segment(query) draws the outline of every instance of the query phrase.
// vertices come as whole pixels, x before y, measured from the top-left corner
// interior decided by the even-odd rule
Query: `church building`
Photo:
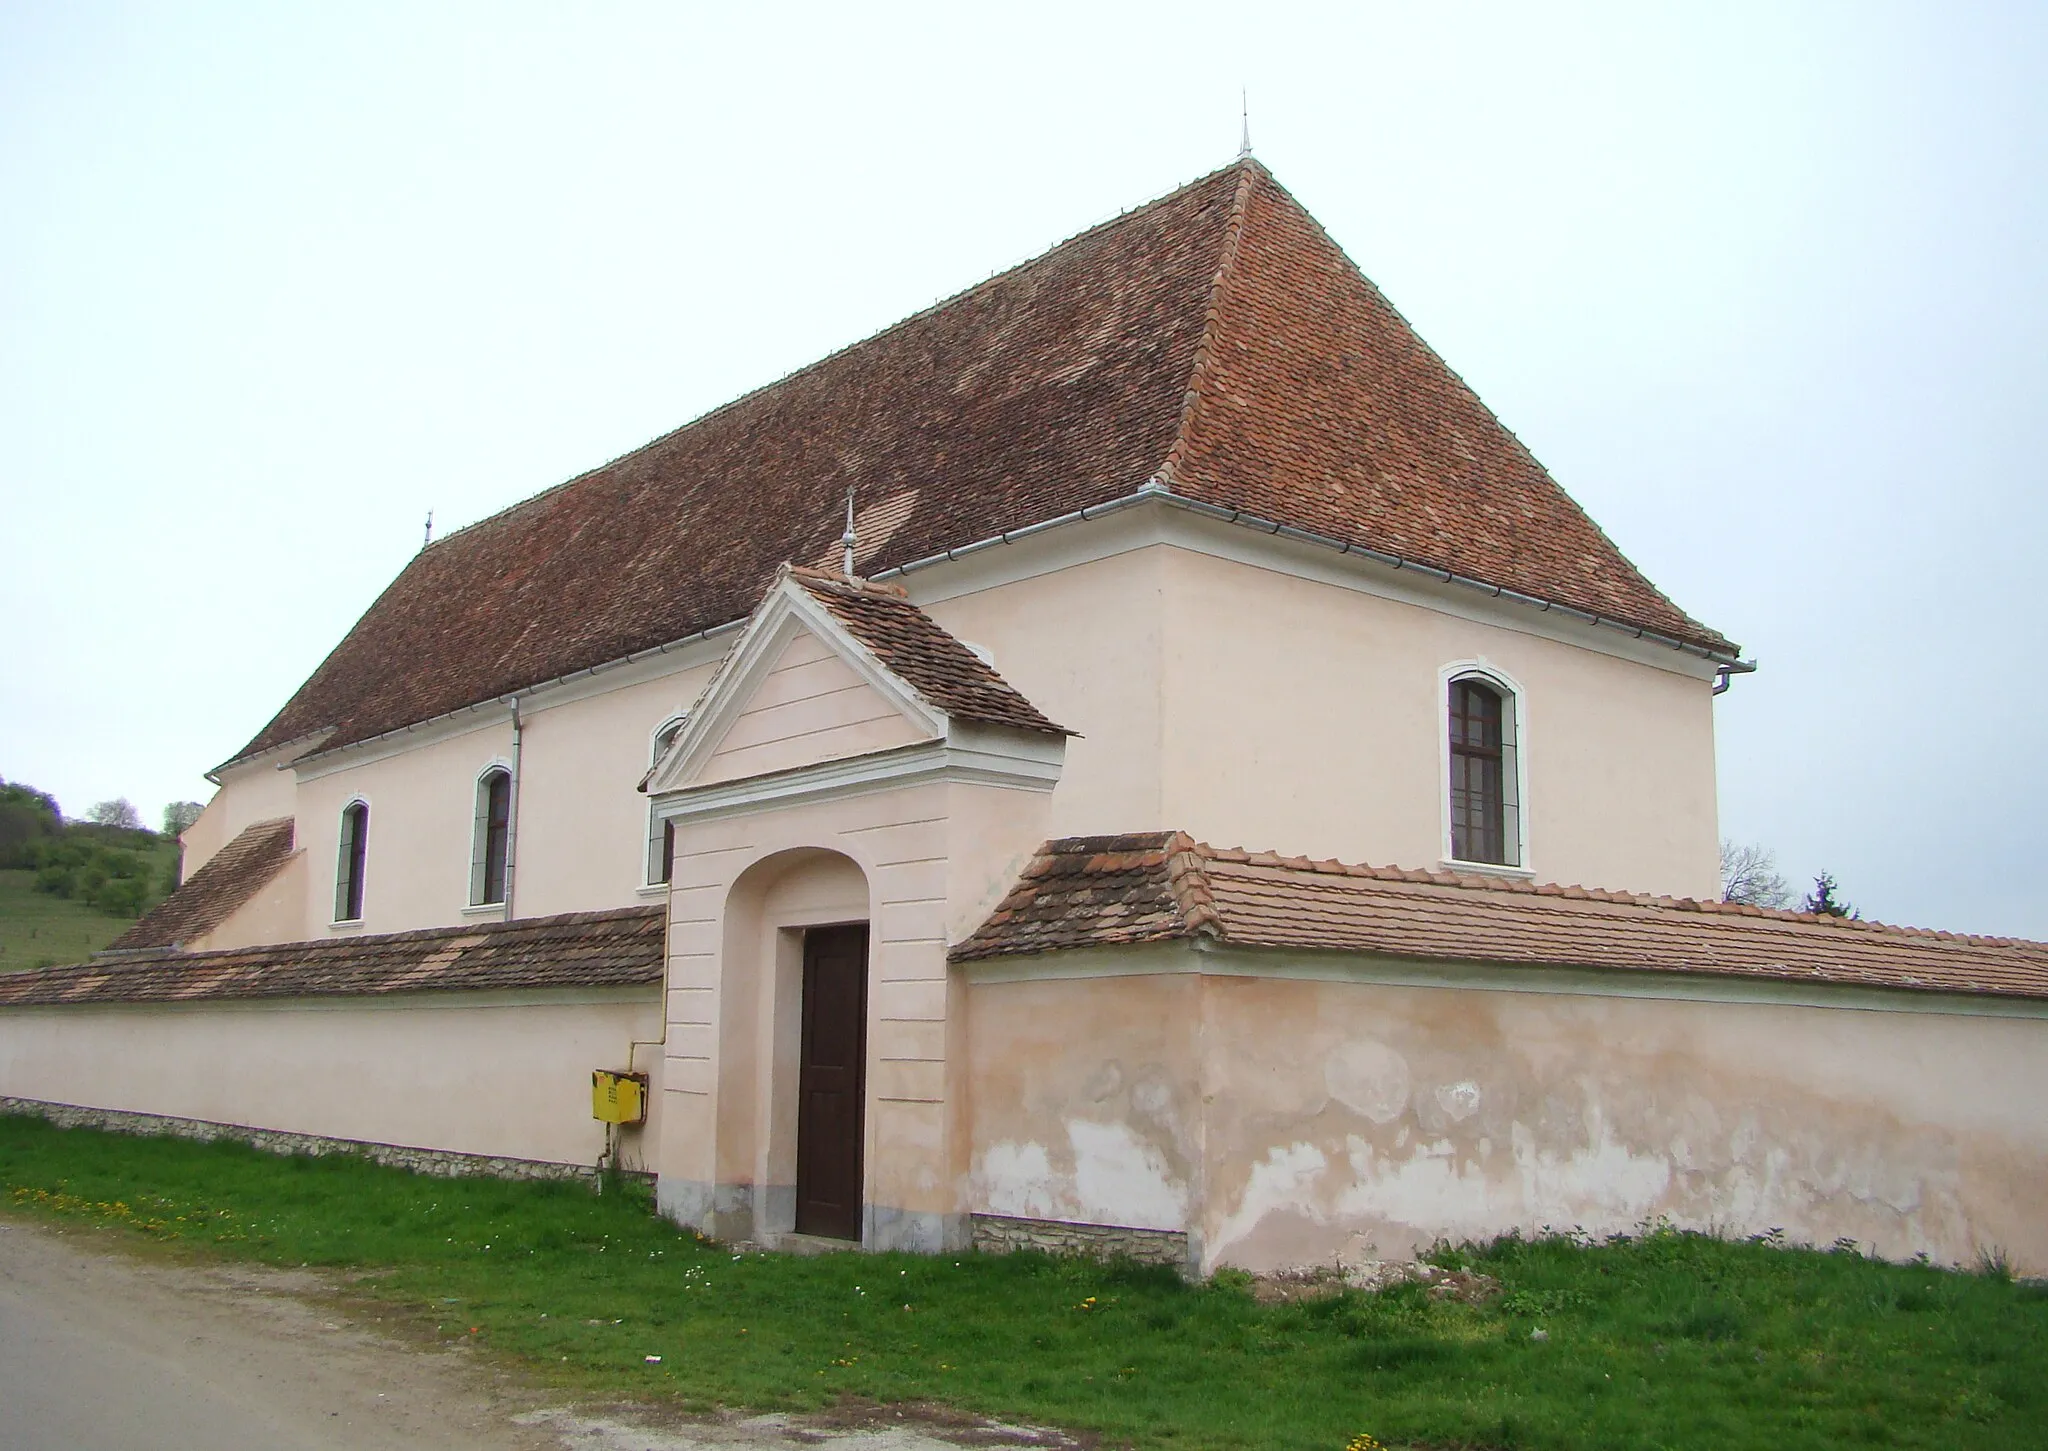
[[[1407,1255],[1433,1242],[1555,1227],[1613,1233],[1658,1220],[1964,1262],[1994,1247],[2031,1274],[2048,1272],[2048,946],[1757,910],[1719,902],[1715,700],[1752,664],[1643,576],[1260,163],[1246,157],[605,464],[423,548],[273,718],[212,773],[220,788],[185,838],[187,882],[94,962],[0,978],[0,1102],[78,1121],[369,1151],[437,1170],[545,1174],[606,1161],[653,1176],[661,1211],[717,1237],[774,1246],[803,1236],[925,1252],[1036,1246],[1170,1261],[1195,1272]]]

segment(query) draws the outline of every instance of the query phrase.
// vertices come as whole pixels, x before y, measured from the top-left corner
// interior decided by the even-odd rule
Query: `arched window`
[[[362,920],[369,816],[369,806],[365,801],[355,800],[342,812],[338,852],[334,915],[337,922],[354,922]]]
[[[510,812],[512,783],[509,771],[502,767],[491,767],[477,781],[470,900],[472,905],[504,904],[505,900],[510,826]]]
[[[1450,855],[1459,861],[1519,867],[1521,847],[1515,699],[1511,691],[1489,677],[1468,674],[1449,681],[1448,706]]]
[[[673,823],[661,819],[650,804],[646,881],[649,886],[670,883],[673,873],[675,834]],[[680,714],[667,719],[653,734],[650,755],[650,770],[663,759],[686,723],[688,715]]]

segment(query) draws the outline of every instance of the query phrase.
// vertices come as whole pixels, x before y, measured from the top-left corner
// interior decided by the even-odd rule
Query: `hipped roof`
[[[989,918],[950,954],[955,961],[973,961],[1085,947],[1203,938],[1239,947],[1360,953],[1410,960],[1635,971],[2048,999],[2048,943],[1935,932],[1736,905],[1429,871],[1371,867],[1209,846],[1179,832],[1059,839],[1045,844]]]
[[[1734,646],[1675,607],[1639,573],[1264,168],[1248,159],[1190,184],[598,468],[423,549],[237,760],[331,729],[323,748],[340,747],[745,617],[782,561],[830,558],[849,490],[879,521],[859,562],[868,575],[1126,495],[1155,478],[1179,494],[1446,570],[1733,658]]]

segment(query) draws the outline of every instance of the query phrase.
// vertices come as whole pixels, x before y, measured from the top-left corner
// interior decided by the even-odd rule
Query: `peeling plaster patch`
[[[1139,1228],[1178,1230],[1186,1228],[1187,1187],[1171,1177],[1163,1153],[1123,1124],[1073,1120],[1067,1125],[1074,1156],[1074,1186],[1083,1218],[1089,1221]]]
[[[1535,1133],[1519,1121],[1512,1126],[1513,1157],[1521,1175],[1525,1210],[1539,1222],[1584,1223],[1589,1219],[1626,1226],[1649,1218],[1671,1185],[1672,1164],[1661,1154],[1636,1152],[1615,1140],[1597,1103],[1588,1103],[1584,1116],[1585,1145],[1565,1151],[1540,1145]]]
[[[1960,1207],[1960,1184],[1952,1157],[1935,1144],[1909,1145],[1903,1137],[1851,1137],[1760,1125],[1747,1114],[1730,1137],[1730,1149],[1745,1151],[1749,1157],[1731,1161],[1720,1173],[1706,1207],[1717,1220],[1743,1216],[1752,1221],[1829,1226],[1805,1237],[1823,1244],[1842,1228],[1855,1229],[1854,1237],[1896,1241],[1908,1253],[1968,1237]]]
[[[1379,1158],[1369,1141],[1353,1135],[1347,1141],[1347,1159],[1355,1181],[1338,1196],[1332,1217],[1338,1222],[1365,1220],[1372,1231],[1385,1234],[1385,1226],[1396,1225],[1415,1229],[1417,1244],[1441,1237],[1480,1236],[1491,1222],[1484,1172],[1468,1172],[1460,1166],[1458,1148],[1448,1139],[1419,1143],[1406,1159]],[[1406,1250],[1400,1235],[1387,1235],[1389,1245]]]
[[[1329,1166],[1325,1154],[1311,1143],[1301,1142],[1269,1149],[1264,1159],[1252,1165],[1235,1211],[1220,1224],[1214,1258],[1220,1260],[1232,1246],[1247,1237],[1269,1213],[1290,1212],[1320,1222],[1326,1217],[1314,1207],[1305,1190]]]
[[[1377,1124],[1391,1123],[1405,1111],[1409,1100],[1410,1074],[1407,1062],[1397,1050],[1370,1039],[1342,1045],[1330,1054],[1324,1068],[1325,1085],[1330,1095]]]
[[[1002,1142],[993,1143],[981,1155],[974,1176],[980,1187],[980,1198],[989,1213],[1018,1218],[1058,1218],[1069,1209],[1044,1147],[1035,1143]]]
[[[1479,1085],[1469,1079],[1459,1082],[1441,1086],[1435,1090],[1434,1096],[1439,1107],[1455,1121],[1462,1121],[1478,1110],[1482,1096]]]
[[[1159,1077],[1148,1074],[1134,1084],[1131,1094],[1132,1106],[1141,1112],[1156,1116],[1166,1115],[1172,1105],[1172,1094],[1170,1086]]]

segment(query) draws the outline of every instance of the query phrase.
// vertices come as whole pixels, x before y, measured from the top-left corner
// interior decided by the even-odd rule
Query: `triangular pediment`
[[[759,606],[647,782],[648,792],[657,795],[789,771],[947,737],[948,715],[926,702],[785,571]]]
[[[798,628],[790,635],[694,776],[695,783],[704,784],[770,774],[931,739],[935,736],[856,670],[828,641],[809,628]]]

